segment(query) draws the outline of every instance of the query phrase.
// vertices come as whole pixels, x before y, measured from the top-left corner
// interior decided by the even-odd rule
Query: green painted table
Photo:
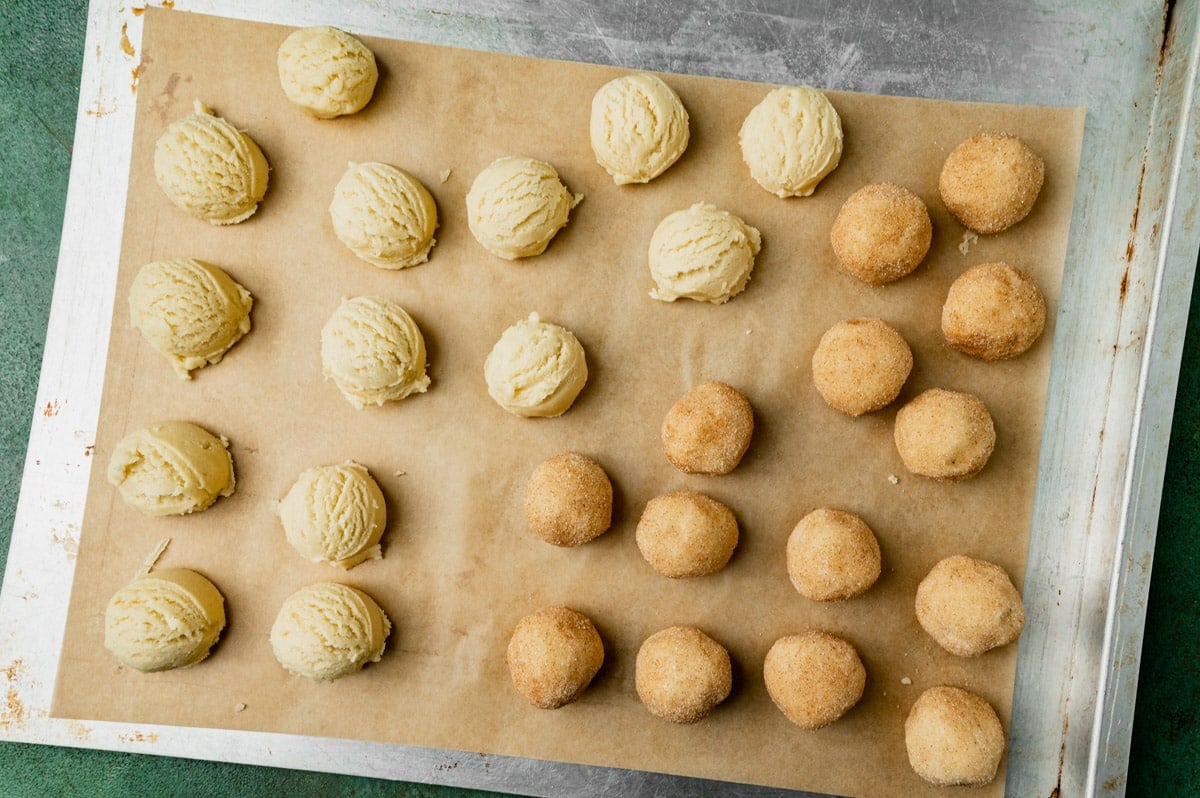
[[[0,567],[6,556],[28,439],[53,284],[72,147],[87,10],[85,0],[63,0],[51,4],[25,0],[3,0],[0,15],[0,187],[0,418]],[[1200,291],[1194,293],[1175,411],[1158,533],[1126,795],[1191,796],[1200,794],[1200,556],[1193,531],[1200,522],[1200,493],[1191,489],[1200,464]],[[265,795],[441,796],[465,794],[461,790],[315,773],[3,742],[0,746],[0,796]]]

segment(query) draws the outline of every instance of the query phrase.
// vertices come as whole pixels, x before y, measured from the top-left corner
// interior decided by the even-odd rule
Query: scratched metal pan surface
[[[1059,341],[1053,363],[1025,589],[1028,623],[1020,645],[1007,781],[1008,796],[1123,794],[1149,577],[1169,429],[1197,251],[1198,136],[1194,118],[1200,1],[1020,2],[1016,0],[809,3],[651,0],[632,3],[490,0],[382,2],[326,0],[175,0],[176,9],[293,25],[330,22],[367,34],[535,56],[778,83],[807,83],[831,89],[960,100],[1087,106],[1088,115],[1057,330]],[[120,242],[136,98],[128,90],[142,31],[138,6],[121,0],[92,1],[66,215],[36,411],[0,605],[0,637],[12,651],[8,715],[0,730],[5,739],[341,772],[541,795],[691,795],[706,791],[749,796],[778,792],[636,772],[437,750],[281,735],[57,720],[47,717],[62,636],[97,419]]]

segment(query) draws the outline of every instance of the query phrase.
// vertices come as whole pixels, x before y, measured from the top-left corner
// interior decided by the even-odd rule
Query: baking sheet
[[[591,92],[620,69],[544,62],[368,39],[386,70],[369,110],[333,123],[309,120],[285,102],[274,83],[273,53],[288,30],[151,10],[147,15],[134,152],[107,380],[96,452],[102,463],[120,434],[161,417],[189,417],[231,437],[239,478],[239,493],[194,519],[144,519],[114,500],[99,468],[93,476],[54,714],[351,737],[648,769],[828,791],[880,795],[897,776],[922,789],[905,762],[899,725],[922,687],[948,680],[980,691],[1008,715],[1016,647],[965,663],[938,651],[911,619],[911,590],[936,558],[963,550],[1001,563],[1021,584],[1051,332],[1027,355],[1007,365],[973,363],[942,345],[936,322],[948,282],[969,264],[1004,258],[1032,272],[1056,307],[1083,115],[1080,111],[941,103],[834,93],[848,135],[844,162],[811,199],[779,201],[752,184],[737,156],[735,128],[767,87],[681,76],[670,78],[693,115],[693,142],[684,160],[650,186],[616,188],[592,159],[584,133]],[[344,579],[375,594],[398,625],[385,661],[333,686],[315,686],[285,675],[271,657],[265,634],[281,599],[301,584],[339,574],[298,560],[267,509],[304,466],[359,458],[378,476],[393,510],[382,561],[354,568]],[[824,407],[804,367],[821,330],[849,315],[880,315],[897,324],[913,346],[918,364],[905,396],[934,385],[976,391],[990,404],[1001,436],[997,454],[979,479],[958,486],[908,478],[890,445],[890,412],[851,421]],[[99,644],[102,606],[162,536],[173,540],[162,563],[195,566],[214,579],[228,598],[232,620],[213,658],[198,669],[150,677],[118,672]],[[255,330],[223,363],[185,384],[129,328],[123,299],[133,272],[146,260],[179,254],[222,264],[256,295]],[[187,218],[159,199],[147,155],[165,124],[187,112],[196,96],[256,137],[274,168],[267,200],[251,222],[222,230]],[[316,334],[341,295],[374,293],[401,301],[422,325],[431,349],[431,393],[385,409],[354,411],[320,375]],[[346,161],[387,160],[417,173],[437,198],[443,224],[430,263],[399,274],[379,272],[349,256],[333,236],[323,207]],[[646,298],[644,243],[660,217],[703,198],[734,211],[763,231],[765,243],[749,290],[726,306],[662,305]],[[466,232],[460,200],[478,169],[516,147],[556,164],[569,187],[587,196],[545,256],[512,265],[485,254]],[[1047,187],[1033,215],[1016,230],[960,249],[962,230],[942,211],[933,187],[945,152],[972,132],[991,127],[1019,132],[1048,160]],[[904,183],[924,197],[935,219],[935,249],[916,275],[882,290],[863,287],[835,269],[825,236],[840,201],[861,184],[883,179]],[[558,420],[508,418],[483,391],[482,360],[504,327],[533,310],[574,329],[589,352],[592,379],[574,409]],[[549,601],[567,601],[594,617],[612,654],[581,703],[552,714],[531,711],[509,689],[501,651],[517,617]],[[845,719],[814,736],[789,727],[761,689],[761,658],[775,637],[812,624],[844,634],[859,646],[870,675],[866,697]],[[632,656],[642,638],[671,623],[698,623],[730,648],[739,671],[734,696],[705,724],[677,730],[647,716],[632,691]],[[820,503],[862,512],[882,540],[886,575],[866,597],[833,608],[807,604],[788,585],[781,549],[795,519]],[[640,561],[631,530],[647,498],[683,485],[708,491],[735,509],[744,541],[725,573],[694,582],[668,583]],[[605,464],[618,488],[618,525],[582,550],[553,550],[524,533],[519,498],[529,468],[564,447],[587,451]],[[746,462],[729,478],[686,478],[669,467],[657,446],[658,422],[674,398],[705,377],[740,386],[754,404],[760,426]],[[219,49],[191,57],[185,44],[200,35]],[[813,763],[812,768],[778,768],[779,757]],[[861,774],[864,754],[879,766]]]

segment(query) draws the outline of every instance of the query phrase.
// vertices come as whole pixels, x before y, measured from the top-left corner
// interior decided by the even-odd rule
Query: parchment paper
[[[939,558],[961,552],[1000,563],[1022,585],[1048,370],[1084,111],[939,102],[832,92],[846,133],[843,162],[810,199],[779,200],[754,184],[740,158],[736,131],[767,85],[667,75],[691,114],[692,142],[680,162],[648,186],[617,187],[592,158],[586,129],[593,91],[622,70],[367,38],[383,69],[373,102],[358,116],[319,122],[288,103],[277,84],[274,51],[290,29],[150,9],[146,22],[125,230],[93,471],[53,711],[56,716],[344,737],[632,768],[862,796],[940,794],[910,771],[903,742],[903,719],[922,689],[947,682],[981,692],[1009,725],[1016,645],[968,661],[944,653],[917,625],[911,608],[916,584]],[[997,452],[978,478],[942,485],[907,474],[890,440],[895,407],[854,420],[826,407],[811,384],[810,357],[821,332],[842,318],[879,315],[898,327],[913,347],[916,365],[900,401],[935,386],[976,392],[992,410],[998,433]],[[163,537],[172,541],[159,565],[193,567],[211,578],[226,596],[229,624],[210,659],[191,669],[148,675],[122,669],[102,646],[103,608]],[[220,264],[254,294],[253,330],[224,360],[186,382],[128,326],[127,286],[143,262],[178,255]],[[256,216],[222,229],[188,217],[165,201],[152,176],[152,144],[170,122],[189,113],[196,97],[256,138],[272,166],[269,191]],[[238,492],[193,518],[147,519],[123,504],[104,478],[114,442],[131,430],[168,417],[192,420],[231,439]],[[343,295],[382,295],[406,307],[424,330],[430,353],[431,391],[386,407],[355,411],[321,375],[318,332]],[[395,624],[383,661],[333,684],[314,684],[285,672],[272,657],[267,633],[283,598],[305,583],[332,579],[355,585],[375,596]],[[352,458],[371,468],[390,503],[383,558],[345,572],[303,560],[286,543],[272,506],[305,467]],[[441,222],[430,262],[403,272],[384,272],[359,261],[335,239],[326,208],[347,161],[387,161],[415,173],[437,199]],[[747,291],[724,306],[650,301],[645,247],[660,218],[702,199],[730,210],[761,230],[764,244]],[[549,160],[585,199],[543,256],[513,264],[489,255],[469,236],[463,198],[476,172],[507,153]],[[937,198],[936,178],[948,150],[974,132],[993,129],[1017,132],[1047,161],[1046,185],[1030,218],[961,252],[964,232]],[[950,282],[969,265],[1003,259],[1032,273],[1048,297],[1051,326],[1031,351],[1010,363],[977,362],[948,348],[939,334],[940,308]],[[505,414],[486,394],[482,362],[504,328],[534,311],[573,330],[587,349],[590,380],[572,410],[558,419],[526,420]],[[867,287],[837,268],[827,239],[830,224],[848,194],[882,179],[908,186],[927,202],[934,222],[934,248],[917,273],[887,287]],[[534,710],[512,690],[503,656],[508,637],[521,615],[559,601],[592,616],[606,644],[606,663],[581,701],[556,711]],[[865,696],[843,719],[817,733],[798,730],[772,705],[761,680],[762,659],[775,638],[812,627],[843,635],[856,645],[869,672]],[[734,693],[707,721],[685,727],[658,720],[641,707],[633,687],[633,657],[645,636],[672,624],[696,624],[729,648],[735,665]],[[821,504],[860,512],[880,538],[885,572],[869,593],[847,602],[820,605],[798,596],[786,575],[784,544],[796,520]],[[632,533],[646,500],[684,486],[705,491],[735,510],[742,540],[728,568],[715,576],[677,581],[658,576],[640,557]],[[609,533],[577,550],[552,548],[526,531],[521,504],[525,479],[539,461],[563,449],[584,452],[603,463],[616,487],[616,518]],[[731,476],[694,478],[676,471],[662,455],[658,428],[668,407],[693,384],[709,378],[728,381],[751,399],[758,423],[749,454]],[[977,795],[1002,795],[1003,775]]]

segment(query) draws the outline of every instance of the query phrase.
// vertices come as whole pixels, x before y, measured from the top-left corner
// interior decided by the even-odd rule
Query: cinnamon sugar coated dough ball
[[[840,116],[825,94],[809,86],[789,86],[773,89],[748,113],[738,133],[743,158],[753,178],[762,188],[781,198],[811,195],[819,183],[838,166],[843,151],[843,134]]]
[[[771,699],[789,720],[804,729],[817,729],[836,721],[859,701],[865,688],[866,672],[855,648],[849,642],[823,631],[811,631],[781,638],[773,644],[764,661],[764,680]]]
[[[646,183],[663,173],[683,154],[689,142],[689,117],[678,95],[659,77],[645,72],[616,78],[603,85],[593,97],[589,130],[592,149],[597,161],[613,177],[615,184]]]
[[[242,222],[254,214],[267,189],[269,166],[260,148],[250,136],[216,114],[197,99],[193,113],[172,123],[156,141],[154,155],[154,171],[157,183],[173,204],[191,215],[216,225],[228,225]]]
[[[847,511],[825,507],[811,511],[793,529],[786,546],[787,570],[792,583],[801,595],[816,601],[844,600],[859,595],[871,587],[879,577],[881,570],[881,555],[877,539],[867,524],[858,516]]]
[[[612,484],[603,468],[595,461],[579,453],[565,452],[550,457],[535,468],[526,485],[524,505],[526,518],[530,528],[538,537],[556,546],[573,547],[589,542],[605,532],[611,526],[613,499]]]
[[[846,415],[857,416],[880,409],[894,401],[899,394],[913,367],[913,357],[909,345],[895,328],[878,318],[856,318],[837,323],[823,334],[812,357],[813,383],[827,404]]]
[[[713,475],[727,474],[739,464],[749,445],[754,426],[753,410],[747,398],[727,384],[716,381],[707,381],[694,387],[673,405],[664,418],[660,434],[668,461],[683,472]]]
[[[894,440],[902,461],[912,473],[940,480],[961,480],[975,475],[984,467],[994,450],[996,435],[991,414],[981,400],[972,394],[935,388],[923,392],[900,409],[895,418]]]
[[[695,723],[709,715],[730,693],[732,686],[732,667],[728,652],[722,645],[695,627],[673,626],[653,634],[644,641],[638,651],[635,664],[635,688],[642,703],[653,714],[662,719],[681,724]]]
[[[905,722],[905,743],[910,764],[915,772],[928,782],[940,786],[981,786],[989,783],[995,778],[1006,747],[1004,730],[995,711],[988,702],[978,695],[956,687],[939,686],[925,690],[913,705]]]
[[[942,560],[936,564],[918,586],[915,603],[916,617],[923,628],[945,650],[958,656],[972,657],[1015,641],[1023,630],[1025,615],[1021,596],[1004,570],[996,564],[961,555],[955,555]]]
[[[964,353],[987,360],[999,360],[1015,357],[1027,351],[1041,335],[1045,326],[1047,312],[1045,299],[1034,281],[1025,273],[1005,263],[999,262],[978,265],[967,270],[952,283],[942,310],[941,327],[947,342]]]
[[[1044,161],[1020,138],[1011,134],[988,132],[972,136],[956,147],[947,158],[939,177],[939,191],[948,210],[966,227],[978,233],[989,234],[1001,232],[1021,221],[1029,214],[1042,188],[1045,170]]]
[[[550,606],[525,616],[518,622],[507,648],[507,662],[514,687],[531,704],[542,709],[555,709],[577,700],[603,664],[604,648],[600,637],[590,618],[564,606]]]
[[[928,252],[932,238],[932,224],[925,203],[910,190],[893,183],[878,183],[865,186],[852,194],[841,207],[831,229],[830,239],[835,256],[844,269],[862,281],[875,285],[884,284],[902,278],[916,269]]]
[[[282,42],[277,52],[277,69],[281,87],[289,100],[317,118],[328,119],[357,112],[363,108],[372,97],[379,75],[374,53],[355,36],[331,26],[315,26],[295,30]]]
[[[732,512],[723,504],[697,491],[681,491],[655,497],[649,501],[636,527],[636,543],[643,557],[658,573],[671,578],[695,577],[716,573],[727,564],[738,542],[738,524]]]

